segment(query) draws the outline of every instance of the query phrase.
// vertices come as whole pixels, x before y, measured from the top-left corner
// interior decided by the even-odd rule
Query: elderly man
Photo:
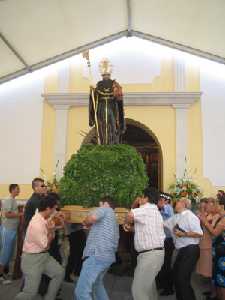
[[[193,272],[199,257],[200,252],[199,247],[200,238],[202,237],[203,233],[200,224],[199,218],[189,209],[191,206],[191,201],[185,198],[181,198],[176,204],[175,211],[176,209],[177,214],[173,217],[164,222],[164,224],[173,234],[175,242],[175,247],[178,251],[176,259],[173,270],[176,295],[177,300],[196,300],[195,294],[191,285],[191,276]]]
[[[104,276],[111,265],[115,260],[115,253],[117,250],[119,238],[119,230],[114,209],[115,207],[113,201],[110,197],[106,197],[101,200],[99,208],[89,214],[84,221],[84,226],[87,228],[91,228],[87,240],[83,255],[84,260],[81,272],[75,291],[75,300],[91,300],[93,295],[94,299],[103,300],[109,300],[108,296],[104,287],[103,280]]]
[[[135,270],[132,288],[132,292],[134,300],[154,300],[158,298],[158,294],[156,289],[155,278],[160,270],[164,260],[164,241],[165,237],[162,217],[157,206],[159,196],[158,192],[154,189],[149,188],[144,191],[144,196],[137,198],[132,206],[133,208],[127,217],[127,223],[130,224],[134,223],[134,238],[135,248],[138,253],[137,266]]]

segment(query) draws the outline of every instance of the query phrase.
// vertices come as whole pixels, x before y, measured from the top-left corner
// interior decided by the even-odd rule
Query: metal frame
[[[134,36],[143,39],[148,40],[172,48],[195,55],[204,58],[220,63],[225,64],[225,58],[220,56],[216,55],[197,49],[181,44],[168,40],[149,34],[138,31],[132,29],[132,9],[131,0],[126,0],[127,20],[127,30],[121,31],[98,40],[89,43],[55,56],[42,61],[32,65],[28,65],[24,58],[20,54],[5,37],[1,32],[0,34],[0,38],[10,50],[24,66],[24,68],[10,74],[0,77],[0,84],[16,78],[34,71],[52,64],[81,53],[86,50],[95,48],[99,46],[110,42],[118,39],[122,37],[129,37]]]
[[[128,35],[128,31],[126,30],[108,36],[90,43],[84,45],[68,51],[43,61],[39,62],[39,63],[28,66],[22,69],[2,77],[0,77],[0,84],[16,78],[18,77],[34,71],[60,61],[71,57],[77,54],[79,54],[85,51],[86,50],[95,48],[99,46],[110,42],[116,40],[120,38]]]
[[[132,11],[131,0],[127,0],[127,25],[128,30],[127,35],[128,37],[132,36]]]
[[[156,43],[159,44],[173,48],[180,51],[195,55],[196,56],[204,58],[218,63],[225,64],[225,58],[218,55],[212,54],[208,52],[203,51],[199,49],[196,49],[186,45],[181,44],[168,40],[149,34],[144,33],[139,31],[133,31],[132,29],[132,36],[134,36],[138,37],[142,39],[148,40]]]
[[[29,70],[29,66],[24,59],[12,45],[6,37],[0,32],[0,38],[5,44],[13,53],[17,58],[26,68],[27,69]]]

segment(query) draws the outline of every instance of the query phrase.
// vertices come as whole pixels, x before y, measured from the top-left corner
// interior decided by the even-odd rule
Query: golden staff
[[[95,100],[94,89],[92,85],[93,79],[92,73],[91,70],[91,65],[89,55],[89,50],[87,50],[83,52],[83,58],[85,58],[86,59],[89,72],[89,76],[90,86],[91,95],[94,111],[95,122],[96,126],[97,136],[97,141],[99,145],[100,143],[99,130],[98,125],[97,112],[98,102],[98,98],[96,102]]]
[[[108,98],[105,98],[106,104],[106,144],[108,144]]]

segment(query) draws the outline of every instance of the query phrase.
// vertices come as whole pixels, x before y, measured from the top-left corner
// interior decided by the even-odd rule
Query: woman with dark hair
[[[218,213],[220,214],[220,218],[219,218],[214,226],[210,223],[204,215],[200,215],[200,219],[206,228],[211,234],[211,235],[215,237],[214,246],[215,253],[214,262],[214,267],[213,276],[215,287],[216,285],[217,295],[218,299],[223,300],[225,299],[225,214],[224,207],[218,206]]]
[[[225,206],[225,192],[222,190],[218,190],[217,195],[217,197],[219,204]]]

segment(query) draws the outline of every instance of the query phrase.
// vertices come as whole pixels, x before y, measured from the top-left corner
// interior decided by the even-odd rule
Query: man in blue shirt
[[[173,294],[173,284],[172,263],[172,259],[174,248],[174,244],[171,232],[168,228],[164,227],[164,229],[166,237],[164,242],[165,254],[164,259],[164,263],[156,279],[157,286],[159,289],[163,289],[159,295],[166,296]],[[158,209],[159,209],[164,221],[168,219],[174,215],[174,212],[172,207],[170,203],[171,201],[171,197],[169,194],[165,193],[160,193],[160,197],[158,203]]]
[[[111,265],[116,260],[115,255],[118,246],[119,236],[119,230],[114,209],[115,207],[113,201],[110,197],[106,197],[100,201],[100,207],[98,208],[87,216],[83,223],[85,227],[90,229],[83,255],[84,261],[81,272],[75,291],[75,296],[77,300],[91,300],[93,294],[94,299],[103,300],[107,300],[109,299],[103,283],[104,276]]]

